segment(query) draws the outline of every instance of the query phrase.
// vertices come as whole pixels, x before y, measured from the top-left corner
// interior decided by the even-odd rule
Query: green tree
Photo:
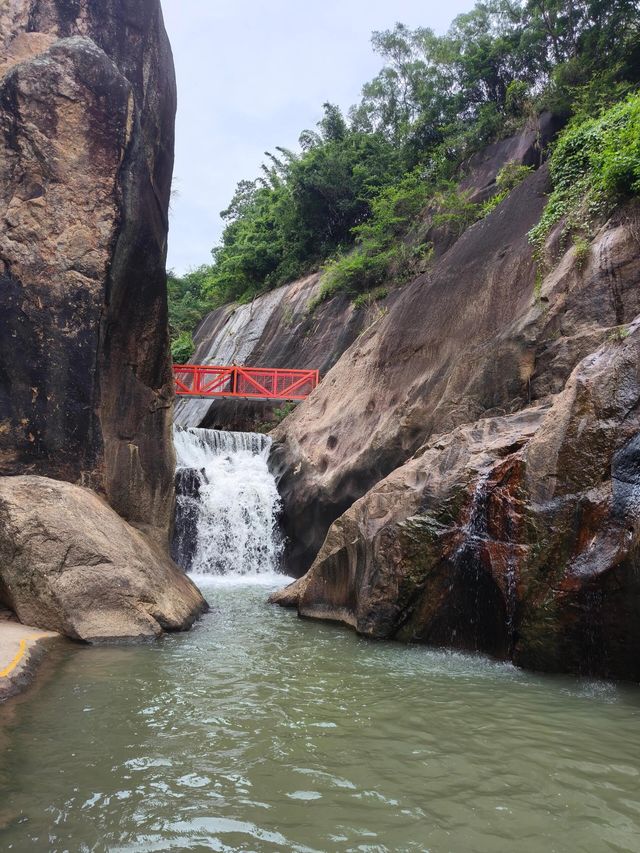
[[[197,269],[193,270],[182,276],[177,276],[170,270],[167,277],[169,306],[169,322],[171,335],[174,339],[182,332],[193,330],[204,315],[215,306],[208,292],[209,284],[211,277],[211,268],[207,266],[202,266]]]
[[[457,17],[443,36],[423,27],[411,29],[402,24],[373,34],[371,43],[383,62],[380,72],[363,87],[361,100],[345,116],[338,106],[326,101],[316,128],[301,131],[298,152],[280,146],[266,156],[256,180],[241,180],[222,217],[226,225],[220,243],[213,251],[213,263],[169,281],[171,327],[174,338],[194,326],[208,309],[229,300],[245,300],[323,265],[327,268],[325,294],[338,287],[357,292],[410,275],[421,265],[430,247],[415,240],[411,230],[423,206],[433,221],[457,233],[494,208],[511,188],[505,184],[482,208],[469,202],[456,186],[460,164],[482,146],[516,130],[533,112],[547,107],[574,118],[572,126],[585,125],[575,138],[584,145],[595,130],[588,125],[636,90],[640,79],[640,0],[480,0],[472,10]],[[600,127],[602,163],[596,168],[590,159],[589,177],[594,187],[605,181],[602,198],[635,183],[636,155],[633,140],[636,125],[625,106],[625,131],[619,136]],[[559,184],[545,216],[547,220],[568,203]],[[568,190],[575,202],[582,190],[572,185]],[[521,178],[523,173],[503,174],[502,179]],[[568,153],[570,139],[558,147]]]

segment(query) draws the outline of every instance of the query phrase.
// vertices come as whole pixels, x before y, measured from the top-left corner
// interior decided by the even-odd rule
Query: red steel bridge
[[[319,382],[319,370],[252,368],[237,366],[224,366],[175,364],[173,368],[174,374],[176,394],[180,396],[215,398],[235,398],[261,400],[300,401],[306,399]]]

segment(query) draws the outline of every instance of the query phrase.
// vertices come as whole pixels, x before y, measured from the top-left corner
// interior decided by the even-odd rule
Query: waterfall
[[[272,574],[278,570],[282,545],[277,523],[281,503],[275,481],[267,466],[271,439],[266,435],[192,428],[175,428],[174,441],[177,458],[176,483],[177,499],[175,533],[171,551],[177,563],[193,574],[239,576]]]

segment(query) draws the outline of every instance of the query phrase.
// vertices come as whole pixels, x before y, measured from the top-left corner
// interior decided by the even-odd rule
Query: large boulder
[[[95,488],[125,518],[166,543],[172,513],[174,457],[170,434],[173,387],[168,343],[165,265],[168,205],[173,161],[173,127],[176,97],[171,52],[163,25],[159,0],[13,0],[0,11],[0,333],[0,474],[42,474]]]
[[[280,604],[298,607],[301,615],[345,622],[366,636],[417,641],[491,654],[533,668],[640,680],[640,318],[577,364],[563,390],[545,403],[505,416],[483,419],[430,439],[416,454],[352,505],[332,526],[308,574],[272,598]]]
[[[163,632],[187,629],[207,606],[198,590],[170,559],[164,550],[123,520],[91,490],[38,476],[0,477],[0,600],[9,605],[23,623],[60,632],[72,638],[89,642],[154,638]]]

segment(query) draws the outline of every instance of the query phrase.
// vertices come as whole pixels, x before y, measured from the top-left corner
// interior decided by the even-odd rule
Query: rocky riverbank
[[[488,652],[530,667],[638,679],[638,551],[637,436],[640,430],[638,244],[636,207],[620,210],[592,239],[586,263],[567,247],[542,280],[536,278],[536,263],[526,234],[541,212],[547,180],[544,167],[521,185],[492,215],[465,233],[442,257],[431,273],[408,287],[381,323],[347,351],[315,394],[274,433],[294,562],[314,561],[307,576],[274,600],[298,607],[301,615],[340,620],[373,637],[392,637]],[[558,256],[558,232],[550,236],[548,251]]]
[[[639,399],[637,318],[640,314],[637,204],[622,206],[578,248],[565,238],[563,221],[552,229],[542,250],[533,248],[529,232],[540,220],[552,185],[543,151],[562,124],[546,113],[537,124],[476,154],[462,169],[460,189],[481,202],[496,192],[496,177],[506,164],[533,167],[531,172],[493,211],[460,234],[432,228],[433,259],[423,275],[379,300],[366,320],[343,293],[311,310],[323,280],[317,275],[259,297],[252,305],[223,307],[207,317],[198,330],[195,360],[324,367],[322,385],[273,431],[272,467],[278,476],[287,541],[286,572],[303,578],[273,598],[279,603],[297,607],[300,615],[344,622],[366,636],[394,638],[486,652],[529,667],[640,679],[636,650],[640,645],[634,614],[640,606],[636,480]],[[195,418],[201,424],[243,429],[257,411],[255,405],[188,401],[179,405],[178,417]]]
[[[0,609],[0,703],[24,689],[32,680],[48,646],[60,639],[59,635],[54,632],[43,631],[18,622],[10,611]]]

